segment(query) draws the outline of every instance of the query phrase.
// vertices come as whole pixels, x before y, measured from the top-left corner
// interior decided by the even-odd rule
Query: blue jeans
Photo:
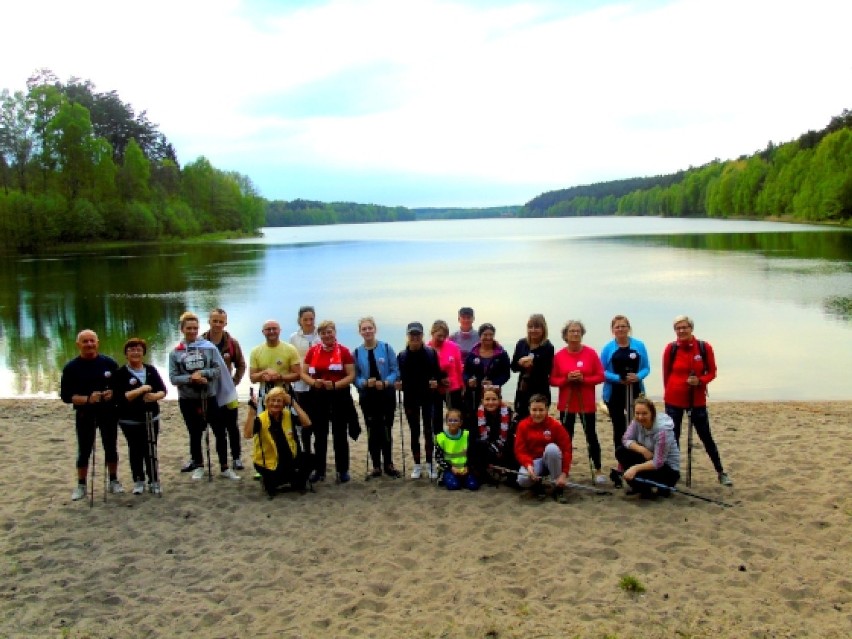
[[[708,414],[706,406],[692,408],[691,413],[692,423],[717,473],[723,472],[723,468],[717,448],[711,433]],[[681,426],[684,413],[689,411],[687,409],[666,404],[665,409],[666,414],[674,421],[674,433],[680,449],[680,442]]]

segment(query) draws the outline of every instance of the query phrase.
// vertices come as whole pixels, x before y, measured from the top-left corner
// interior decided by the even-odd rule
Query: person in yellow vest
[[[480,486],[478,481],[473,474],[469,472],[468,461],[468,453],[469,431],[462,429],[462,412],[457,409],[448,409],[444,430],[435,437],[435,463],[443,470],[442,481],[448,490],[458,490],[463,487],[472,490],[478,490]]]
[[[253,460],[256,471],[260,474],[264,489],[269,497],[273,498],[277,492],[287,484],[294,490],[304,491],[307,480],[311,470],[310,456],[302,452],[300,435],[297,430],[299,424],[303,428],[310,427],[311,423],[306,412],[300,407],[282,387],[274,387],[265,395],[265,410],[258,415],[253,395],[249,402],[249,410],[243,431],[244,438],[254,440]]]

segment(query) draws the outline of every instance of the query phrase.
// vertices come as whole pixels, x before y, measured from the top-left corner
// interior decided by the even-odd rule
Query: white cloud
[[[518,3],[355,1],[307,3],[293,10],[292,3],[212,2],[86,3],[86,11],[66,3],[33,1],[11,8],[11,24],[32,25],[9,34],[0,86],[19,89],[35,67],[49,67],[64,79],[71,75],[92,79],[101,90],[113,89],[160,125],[185,161],[204,153],[215,165],[249,174],[259,166],[407,175],[476,181],[530,186],[529,199],[541,190],[598,180],[659,173],[754,151],[770,141],[785,141],[811,128],[819,128],[852,102],[851,64],[845,49],[852,5],[839,0],[814,0],[810,3],[686,0],[657,3],[605,2],[580,5],[532,0]],[[415,204],[388,184],[378,188],[371,201]],[[266,196],[292,198],[304,195],[276,182],[258,184]]]

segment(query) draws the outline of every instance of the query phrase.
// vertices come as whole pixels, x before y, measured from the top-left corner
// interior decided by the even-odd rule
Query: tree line
[[[778,145],[770,142],[766,148],[751,155],[724,162],[717,159],[705,165],[668,175],[607,182],[544,193],[529,201],[520,212],[522,217],[612,215],[653,215],[677,217],[780,217],[803,221],[848,222],[852,217],[852,112],[844,109],[841,115],[833,117],[823,130],[806,132],[796,140]]]
[[[182,238],[220,231],[253,232],[264,224],[264,202],[249,179],[238,173],[218,170],[203,156],[181,168],[172,145],[143,112],[137,114],[131,105],[123,102],[115,91],[99,92],[91,82],[72,77],[64,84],[52,72],[43,68],[28,79],[26,90],[0,92],[0,249],[27,252],[44,249],[60,243],[123,240],[151,240],[171,237]]]

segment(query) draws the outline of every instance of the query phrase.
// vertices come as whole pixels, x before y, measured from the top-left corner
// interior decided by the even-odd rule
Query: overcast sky
[[[50,68],[65,82],[71,76],[92,80],[99,91],[112,91],[147,115],[173,143],[182,164],[204,155],[218,168],[247,174],[267,199],[340,200],[411,206],[485,206],[523,203],[544,191],[600,181],[664,173],[745,154],[825,126],[831,117],[852,106],[852,57],[849,46],[852,3],[847,0],[769,1],[729,0],[581,1],[577,0],[479,1],[352,0],[307,2],[264,0],[149,0],[145,2],[28,0],[4,6],[0,89],[21,90],[34,69]]]

